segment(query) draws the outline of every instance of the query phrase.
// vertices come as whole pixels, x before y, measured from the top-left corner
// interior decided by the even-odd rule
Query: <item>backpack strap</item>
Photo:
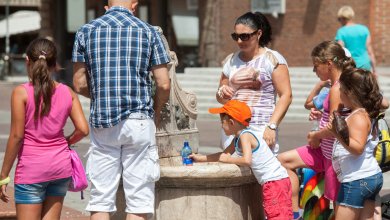
[[[374,156],[383,172],[387,172],[390,168],[390,161],[385,162],[387,161],[389,157],[390,153],[390,148],[389,127],[387,122],[384,118],[385,114],[382,112],[374,119],[376,120],[372,123],[375,123],[377,133],[379,141],[374,151]]]
[[[373,120],[372,120],[373,122],[371,130],[371,134],[374,133],[374,137],[380,136],[381,136],[381,132],[379,130],[379,120],[383,119],[386,123],[388,129],[388,127],[387,122],[384,120],[385,114],[384,112],[380,112],[377,117]],[[380,138],[382,137],[378,137]]]

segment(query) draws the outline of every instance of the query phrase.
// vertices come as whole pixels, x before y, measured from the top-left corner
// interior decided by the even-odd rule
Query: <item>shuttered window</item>
[[[251,3],[251,10],[253,11],[257,11],[261,12],[265,14],[285,14],[286,0],[252,0]]]

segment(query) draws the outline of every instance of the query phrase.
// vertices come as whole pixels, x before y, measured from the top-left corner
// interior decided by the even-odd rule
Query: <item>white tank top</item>
[[[381,170],[377,162],[374,157],[373,153],[375,148],[378,143],[378,137],[374,138],[372,134],[373,128],[373,123],[371,123],[371,130],[369,135],[368,135],[364,151],[361,155],[354,155],[344,148],[337,139],[334,144],[332,156],[332,164],[335,171],[337,175],[338,180],[343,183],[344,182],[349,182],[371,176],[381,172]],[[362,109],[356,109],[345,119],[347,120],[353,114]]]
[[[252,159],[251,168],[254,175],[260,184],[263,184],[267,182],[272,181],[283,179],[288,177],[287,170],[285,169],[274,155],[269,147],[266,143],[262,138],[258,138],[251,130],[245,128],[240,134],[234,141],[237,156],[242,156],[242,151],[238,144],[240,136],[244,133],[249,133],[253,135],[256,139],[258,143],[258,146],[252,150]]]

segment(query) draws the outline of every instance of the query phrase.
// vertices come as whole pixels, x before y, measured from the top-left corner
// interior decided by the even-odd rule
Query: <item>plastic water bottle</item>
[[[188,158],[190,157],[188,156],[192,154],[192,150],[190,146],[189,145],[188,141],[184,141],[184,145],[181,151],[181,153],[183,165],[188,166],[192,166],[193,164],[193,160],[192,158]]]
[[[329,93],[329,88],[327,87],[323,87],[319,93],[318,95],[313,98],[313,103],[316,108],[316,109],[321,110],[323,109],[323,103]]]
[[[312,126],[311,131],[319,131],[320,130],[319,127],[320,122],[319,121],[321,120],[318,119],[314,119],[312,122]]]

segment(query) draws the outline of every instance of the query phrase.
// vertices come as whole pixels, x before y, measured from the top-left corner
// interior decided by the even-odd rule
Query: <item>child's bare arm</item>
[[[235,149],[234,148],[234,144],[232,143],[222,152],[220,152],[208,155],[196,154],[191,154],[189,157],[193,159],[196,162],[215,162],[220,161],[220,158],[222,154],[230,155],[234,153]]]
[[[80,102],[76,93],[70,88],[69,89],[69,90],[72,96],[72,108],[71,112],[70,117],[74,125],[74,130],[70,135],[66,137],[66,139],[69,145],[75,144],[83,138],[88,135],[89,131],[88,123],[87,122],[84,115]]]
[[[315,131],[309,132],[308,137],[309,144],[313,147],[319,147],[320,139],[328,138],[332,136],[333,136],[330,130],[326,127],[318,131]],[[330,90],[330,107],[329,112],[331,113],[339,108],[339,106],[341,103],[340,96],[339,85],[334,85]]]
[[[11,128],[4,157],[3,163],[0,174],[0,180],[4,180],[8,177],[24,139],[25,121],[25,104],[27,100],[27,92],[23,86],[19,86],[14,89],[12,94],[11,101]],[[6,193],[6,189],[7,185],[0,186],[0,199],[5,202],[9,202],[10,198]]]
[[[364,113],[360,113],[359,111],[359,113],[352,115],[347,121],[348,128],[349,132],[349,146],[347,145],[343,142],[341,137],[334,133],[336,135],[335,136],[344,147],[347,150],[352,154],[357,155],[361,155],[364,151],[367,139],[367,135],[368,136],[371,129],[370,128],[371,123],[368,117],[369,116]]]
[[[315,108],[315,107],[313,103],[313,98],[317,95],[318,95],[321,90],[328,82],[326,81],[319,81],[311,91],[308,96],[305,102],[304,107],[308,110],[312,109],[310,108]]]
[[[219,155],[222,153],[220,152],[218,153],[213,154],[209,155],[195,154],[194,153],[188,156],[191,158],[196,162],[214,162],[218,161],[219,157]]]
[[[257,144],[257,142],[255,138],[251,134],[247,133],[240,135],[240,144],[242,151],[243,156],[241,157],[231,157],[230,154],[224,153],[221,154],[219,160],[220,162],[236,164],[242,166],[251,166],[252,156],[252,145]]]

